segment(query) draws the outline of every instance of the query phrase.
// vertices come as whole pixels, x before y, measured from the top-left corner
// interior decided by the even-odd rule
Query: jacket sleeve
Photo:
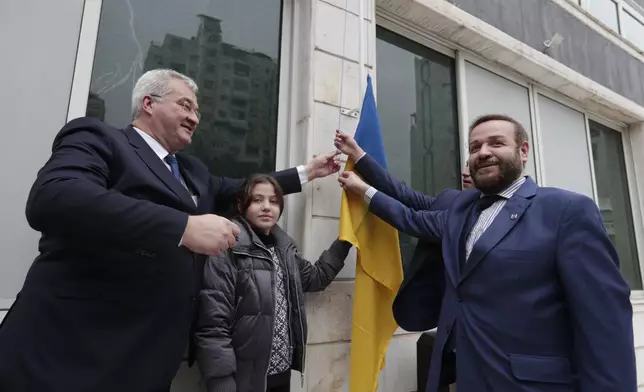
[[[210,181],[210,192],[215,196],[215,204],[218,209],[225,210],[234,205],[241,189],[245,186],[246,179],[212,176]],[[292,168],[284,170],[268,174],[276,179],[283,191],[285,195],[301,192],[302,189],[298,172],[296,168]]]
[[[386,170],[372,157],[366,153],[355,165],[355,169],[363,178],[370,185],[389,196],[401,202],[406,206],[415,210],[428,210],[436,200],[436,197],[430,196],[415,190],[403,182],[397,179]]]
[[[342,269],[346,258],[352,246],[350,243],[336,239],[329,248],[322,253],[314,265],[296,253],[297,260],[304,292],[314,292],[324,290],[333,280]]]
[[[232,327],[234,322],[237,298],[235,292],[237,273],[232,254],[230,251],[216,257],[211,257],[207,260],[204,270],[202,288],[199,295],[199,309],[195,335],[196,351],[196,357],[202,377],[206,382],[208,392],[236,392],[236,386],[234,377],[236,370],[236,359],[234,349],[232,345]]]
[[[79,126],[77,122],[72,122],[62,129],[55,139],[52,148],[52,155],[39,172],[29,194],[26,207],[26,216],[31,228],[44,233],[69,239],[82,244],[105,243],[120,247],[142,247],[153,250],[161,251],[177,247],[187,224],[188,214],[165,206],[127,196],[110,188],[110,165],[113,155],[112,140],[107,134],[109,130],[101,129],[96,126]]]
[[[580,390],[592,392],[637,391],[633,330],[632,307],[630,300],[630,289],[620,273],[617,253],[605,230],[600,212],[596,204],[589,198],[583,196],[571,200],[563,213],[562,222],[559,230],[556,260],[573,326],[573,361],[578,369]]]
[[[417,211],[405,205],[380,191],[375,193],[369,204],[369,211],[398,230],[412,236],[430,241],[441,241],[443,236],[446,216],[446,211],[427,211],[425,210]]]

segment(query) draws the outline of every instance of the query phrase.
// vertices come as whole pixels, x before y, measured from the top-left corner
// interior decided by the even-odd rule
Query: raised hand
[[[305,167],[308,175],[308,180],[311,181],[317,178],[322,178],[340,171],[340,161],[339,157],[340,152],[336,151],[314,157]]]
[[[336,130],[334,141],[334,144],[337,149],[348,156],[354,163],[364,154],[364,150],[359,146],[353,137],[339,130]]]
[[[349,191],[355,193],[359,195],[364,195],[370,186],[355,173],[351,171],[345,171],[339,176],[338,180],[341,186],[345,191]]]

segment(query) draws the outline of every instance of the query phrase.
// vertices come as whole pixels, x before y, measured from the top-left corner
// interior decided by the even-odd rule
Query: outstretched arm
[[[316,156],[307,164],[269,174],[277,180],[285,194],[291,194],[300,192],[304,184],[318,178],[322,178],[339,171],[340,165],[338,156],[339,152],[334,151],[326,154]],[[229,206],[234,204],[239,191],[244,186],[246,179],[241,179],[212,176],[210,183],[210,191],[215,197],[215,202],[218,209],[224,210]]]
[[[345,190],[350,191],[364,197],[369,204],[369,210],[377,216],[397,229],[412,236],[436,242],[442,239],[444,230],[446,211],[416,211],[404,205],[400,202],[368,185],[353,172],[345,172],[340,175],[339,181],[341,185]]]
[[[330,247],[322,253],[315,264],[308,261],[296,253],[296,259],[298,263],[303,290],[307,292],[323,291],[333,280],[342,269],[346,258],[352,246],[350,243],[336,239]]]
[[[97,243],[120,247],[140,247],[159,251],[176,249],[188,222],[188,214],[165,206],[127,196],[111,188],[110,175],[114,152],[109,129],[75,119],[65,126],[55,138],[52,148],[52,155],[39,172],[29,194],[26,207],[26,217],[31,227],[45,234],[64,238],[82,245],[90,246]]]

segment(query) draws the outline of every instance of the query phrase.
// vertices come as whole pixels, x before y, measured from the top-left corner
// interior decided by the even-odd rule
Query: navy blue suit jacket
[[[476,243],[461,274],[458,258],[463,257],[461,237],[467,216],[480,194],[477,190],[460,191],[448,211],[414,211],[380,191],[371,200],[370,211],[403,232],[429,240],[441,240],[447,275],[445,293],[427,387],[427,392],[436,392],[444,347],[450,334],[455,333],[458,389],[463,391],[490,392],[637,392],[630,289],[621,275],[616,251],[606,233],[599,209],[589,197],[559,189],[539,187],[529,178],[507,203],[492,224]]]
[[[408,331],[426,331],[437,327],[445,289],[445,270],[440,241],[419,239],[411,260],[404,270],[404,279],[393,303],[393,316],[400,327]],[[453,189],[447,189],[435,197],[414,190],[406,184],[398,180],[382,167],[369,155],[364,155],[356,164],[354,168],[369,184],[414,210],[438,211],[448,209],[460,191]]]
[[[186,183],[198,197],[197,207],[189,193],[133,128],[117,129],[91,118],[80,118],[69,122],[55,138],[50,158],[38,174],[27,201],[26,214],[31,227],[43,233],[38,247],[40,254],[31,266],[22,290],[0,329],[0,391],[167,391],[183,357],[196,309],[195,297],[201,280],[204,257],[178,246],[189,215],[211,213],[231,203],[245,180],[213,177],[201,160],[179,152],[177,156]],[[290,169],[274,174],[287,193],[299,192],[301,188],[297,170]]]

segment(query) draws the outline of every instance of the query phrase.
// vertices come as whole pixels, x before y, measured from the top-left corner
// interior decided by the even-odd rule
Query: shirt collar
[[[516,180],[505,189],[502,191],[498,193],[498,195],[506,199],[510,199],[519,189],[525,182],[526,180],[526,176],[522,176]]]
[[[143,139],[161,160],[163,160],[170,154],[158,141],[148,134],[136,127],[133,127],[134,129]]]

